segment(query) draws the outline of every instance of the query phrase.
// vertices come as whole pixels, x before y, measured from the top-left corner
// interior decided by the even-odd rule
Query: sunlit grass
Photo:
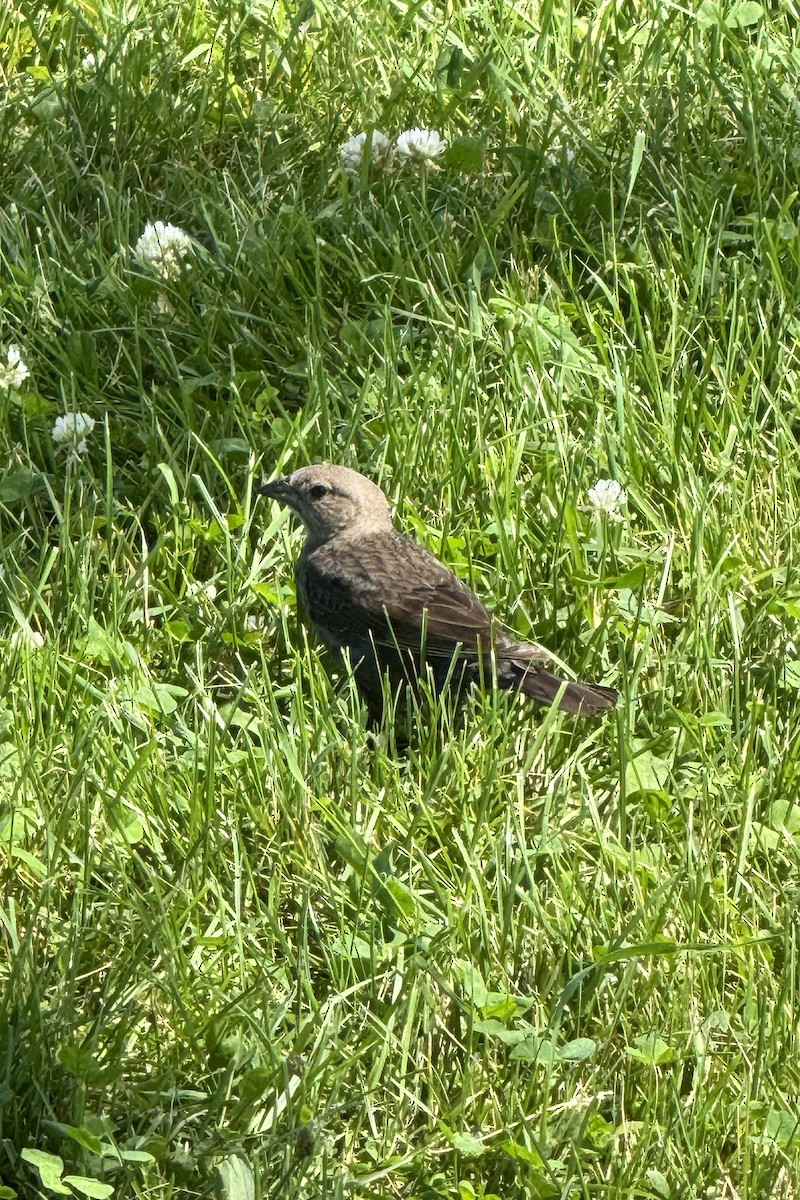
[[[794,5],[704,4],[694,11],[550,5],[329,9],[145,3],[133,6],[52,5],[0,14],[0,365],[17,345],[31,374],[2,389],[0,656],[0,1179],[17,1194],[153,1196],[651,1197],[794,1197],[797,1193],[797,839],[800,581],[795,563],[798,423],[797,18]],[[577,674],[619,687],[621,706],[607,721],[583,723],[492,693],[412,713],[408,748],[369,734],[351,681],[330,667],[297,616],[291,565],[302,536],[253,491],[263,477],[322,458],[355,466],[382,484],[404,529],[448,561],[517,632],[546,642]],[[421,125],[448,141],[436,164],[342,171],[340,145],[368,127],[397,134]],[[133,252],[148,223],[158,220],[184,230],[193,248],[169,279]],[[602,478],[627,490],[622,522],[597,516],[588,492]],[[94,418],[84,452],[53,440],[55,420],[73,412]]]

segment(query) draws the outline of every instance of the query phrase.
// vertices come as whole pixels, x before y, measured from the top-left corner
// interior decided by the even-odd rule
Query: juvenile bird
[[[544,667],[552,656],[541,645],[517,640],[494,617],[467,586],[433,554],[394,529],[387,499],[374,483],[351,468],[322,464],[302,468],[258,489],[259,493],[290,507],[302,521],[308,535],[296,566],[297,593],[322,643],[339,658],[346,649],[372,723],[380,722],[383,711],[382,677],[387,673],[393,695],[429,673],[437,692],[447,687],[460,690],[468,683],[491,686],[493,653],[496,683],[549,705],[560,692],[559,709],[589,717],[613,709],[619,694],[611,687],[562,680]]]

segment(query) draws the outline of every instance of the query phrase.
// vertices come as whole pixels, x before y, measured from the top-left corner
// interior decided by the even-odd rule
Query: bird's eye
[[[316,484],[310,488],[309,495],[316,500],[320,499],[327,494],[329,490],[328,487],[323,484]]]

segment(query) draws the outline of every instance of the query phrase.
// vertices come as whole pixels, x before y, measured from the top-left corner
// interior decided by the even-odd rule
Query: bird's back
[[[480,642],[485,653],[490,648],[493,626],[492,616],[465,584],[430,552],[393,529],[383,529],[356,537],[340,536],[314,547],[304,549],[296,566],[299,596],[324,642],[335,650],[372,640],[375,644],[419,650],[422,636],[428,653],[451,656],[458,644],[475,653]]]

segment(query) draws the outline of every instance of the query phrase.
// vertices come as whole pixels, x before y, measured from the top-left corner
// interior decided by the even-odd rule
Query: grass
[[[0,350],[19,345],[31,378],[0,395],[0,863],[0,1195],[153,1197],[664,1198],[793,1200],[800,1191],[797,1031],[800,744],[798,405],[798,17],[796,5],[707,0],[691,12],[666,4],[383,5],[91,5],[79,0],[0,14]],[[447,559],[522,636],[536,635],[582,675],[618,685],[624,700],[611,720],[586,724],[495,694],[472,697],[462,722],[443,704],[418,719],[407,752],[369,740],[353,686],[328,666],[296,615],[290,564],[301,535],[252,491],[263,476],[323,458],[355,465],[386,488],[401,526]],[[370,122],[393,135],[415,124],[439,129],[451,145],[440,169],[342,176],[337,148]],[[195,240],[185,273],[163,285],[130,252],[149,220],[175,222]],[[55,417],[71,410],[96,419],[86,455],[72,461],[50,436]],[[625,522],[600,522],[587,505],[588,487],[610,476],[629,492]]]

